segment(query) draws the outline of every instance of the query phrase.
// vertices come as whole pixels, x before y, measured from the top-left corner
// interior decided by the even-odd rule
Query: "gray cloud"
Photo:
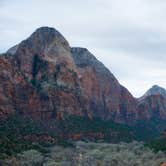
[[[89,1],[73,0],[68,1],[64,0],[59,1],[57,0],[1,0],[0,3],[0,52],[4,52],[9,48],[27,37],[37,28],[41,26],[52,26],[59,30],[67,39],[72,46],[79,46],[86,47],[113,72],[120,82],[125,86],[136,96],[142,95],[148,88],[154,84],[158,84],[162,86],[166,87],[166,69],[165,62],[166,58],[165,54],[166,50],[166,24],[165,20],[166,12],[166,0],[93,0]]]

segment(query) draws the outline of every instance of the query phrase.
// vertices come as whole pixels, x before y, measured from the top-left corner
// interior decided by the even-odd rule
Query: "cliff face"
[[[7,55],[2,55],[0,58],[0,83],[1,81],[0,90],[0,104],[1,102],[0,109],[0,117],[4,117],[3,116],[8,114],[17,112],[24,115],[33,116],[39,116],[41,113],[42,103],[40,102],[41,100],[40,96],[37,92],[35,88],[28,82],[26,78],[19,69],[16,62],[15,58]],[[46,102],[43,104],[47,104]]]
[[[153,105],[147,103],[148,98],[143,101],[139,102],[129,93],[127,89],[120,85],[118,81],[108,69],[100,62],[85,48],[71,48],[66,40],[59,32],[52,28],[47,27],[43,27],[36,30],[30,37],[8,51],[5,55],[1,55],[0,60],[0,83],[1,81],[0,90],[0,116],[14,112],[40,119],[60,119],[67,115],[85,116],[91,118],[98,117],[104,120],[112,120],[123,123],[132,123],[141,118],[150,117]],[[154,104],[165,104],[166,101],[158,102],[158,99],[154,99]],[[165,107],[163,107],[160,115],[165,117]]]
[[[32,34],[28,39],[21,42],[17,47],[14,53],[11,49],[7,52],[13,57],[17,65],[17,69],[23,75],[25,83],[31,87],[29,88],[20,88],[16,94],[23,97],[25,99],[19,100],[18,96],[16,99],[17,104],[16,111],[21,112],[22,114],[31,116],[34,118],[44,119],[51,118],[61,118],[65,113],[77,115],[83,115],[83,105],[84,99],[82,98],[79,102],[79,97],[82,97],[75,94],[79,92],[79,80],[77,76],[77,71],[70,52],[70,48],[68,43],[60,33],[54,29],[46,27],[42,27]],[[28,93],[30,95],[27,97]],[[24,101],[26,103],[23,105]]]
[[[109,70],[90,53],[87,49],[83,48],[71,48],[72,55],[75,63],[77,67],[80,79],[80,84],[82,88],[84,93],[87,96],[89,105],[89,110],[91,110],[94,116],[102,117],[104,119],[112,119],[118,122],[130,122],[135,119],[137,119],[136,105],[136,101],[128,91],[128,90],[121,86],[117,80]]]
[[[157,95],[160,96],[164,96],[162,97],[166,98],[166,90],[163,88],[157,85],[155,85],[151,87],[139,100],[142,100],[149,96]]]
[[[142,97],[138,99],[139,103],[138,104],[138,110],[140,119],[145,119],[145,120],[157,118],[160,119],[166,119],[166,90],[163,88],[156,85],[155,85],[147,91]]]
[[[164,119],[162,120],[166,119],[166,100],[163,96],[159,95],[150,95],[152,96],[147,96],[144,100],[140,101],[138,106],[139,114],[140,119],[144,119],[147,120],[153,118]]]

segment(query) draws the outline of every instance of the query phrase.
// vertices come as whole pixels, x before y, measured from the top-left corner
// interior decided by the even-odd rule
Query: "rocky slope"
[[[151,87],[140,99],[140,100],[144,99],[149,96],[156,95],[160,95],[164,97],[165,99],[166,97],[166,90],[163,88],[157,85],[155,85]]]
[[[157,114],[157,117],[166,119],[166,113],[165,109],[166,105],[166,101],[162,96],[146,97],[143,100],[139,101],[132,96],[127,89],[120,85],[118,81],[108,69],[100,62],[85,48],[71,48],[65,38],[57,31],[53,28],[43,27],[36,30],[30,37],[19,44],[8,50],[6,54],[0,56],[0,104],[0,116],[15,112],[38,119],[46,120],[47,119],[62,119],[68,115],[72,115],[93,118],[97,117],[106,120],[112,120],[116,122],[131,124],[140,119],[149,119]]]
[[[90,53],[87,49],[81,48],[71,48],[72,55],[81,79],[80,81],[81,87],[82,87],[84,92],[88,98],[89,110],[91,110],[94,116],[102,117],[104,119],[113,119],[118,122],[123,122],[130,121],[137,118],[137,113],[135,108],[136,102],[134,98],[132,96],[128,91],[127,89],[120,85],[116,78],[113,75],[109,70]]]
[[[140,119],[156,119],[154,118],[161,119],[166,119],[166,90],[163,88],[157,85],[155,85],[149,89],[142,97],[138,99],[139,102],[138,107],[139,115]]]

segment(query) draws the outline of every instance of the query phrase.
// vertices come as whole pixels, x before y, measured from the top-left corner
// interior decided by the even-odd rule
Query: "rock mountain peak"
[[[160,95],[166,98],[166,90],[162,87],[157,85],[153,85],[144,95],[142,98],[144,98],[148,96],[156,95]]]
[[[9,49],[7,52],[8,53],[13,55],[17,53],[19,49],[25,48],[25,47],[29,49],[34,52],[43,52],[49,49],[52,47],[60,46],[60,45],[66,49],[70,50],[69,49],[69,45],[67,41],[60,32],[55,29],[55,28],[44,26],[39,28],[34,32],[25,40],[24,40],[19,44]]]
[[[32,34],[28,39],[23,41],[22,43],[23,45],[27,45],[32,48],[35,50],[33,51],[42,52],[47,51],[54,47],[62,47],[68,50],[69,50],[69,44],[65,38],[64,38],[62,34],[55,29],[50,27],[40,27],[33,33]],[[34,44],[34,48],[33,46]]]
[[[165,90],[157,86],[153,86],[146,94],[143,102],[134,98],[127,89],[120,85],[118,81],[110,71],[92,54],[85,48],[77,47],[71,48],[67,40],[58,31],[53,28],[47,27],[40,27],[30,37],[8,51],[8,52],[14,56],[0,57],[0,80],[3,84],[0,87],[0,112],[1,115],[7,114],[11,112],[20,112],[21,114],[31,116],[32,118],[47,119],[62,117],[67,114],[71,115],[88,117],[93,118],[100,118],[104,120],[112,120],[116,122],[131,124],[140,119],[150,119],[155,117],[166,118],[166,103],[165,98],[156,96],[148,96],[152,94],[161,94],[166,96]]]
[[[29,39],[33,39],[32,40],[36,38],[42,39],[43,40],[47,40],[45,41],[49,42],[55,39],[56,38],[60,38],[64,40],[65,41],[66,41],[62,34],[54,28],[50,27],[42,27],[38,28],[34,33],[33,32]]]

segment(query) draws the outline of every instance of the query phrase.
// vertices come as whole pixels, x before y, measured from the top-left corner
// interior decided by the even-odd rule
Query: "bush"
[[[116,144],[96,143],[89,143],[79,142],[77,143],[78,155],[81,156],[77,158],[79,164],[80,163],[84,164],[88,166],[93,165],[108,166],[106,165],[117,166],[123,166],[121,165],[130,166],[157,166],[161,163],[165,161],[166,156],[163,152],[155,153],[151,150],[148,148],[144,147],[144,144],[139,142],[125,143]]]
[[[166,139],[164,139],[160,138],[162,139],[157,139],[145,144],[145,146],[146,146],[152,149],[153,151],[154,149],[154,152],[162,151],[166,152]]]
[[[30,165],[37,166],[42,164],[43,163],[44,155],[43,157],[41,153],[37,151],[32,149],[33,150],[29,150],[24,152],[20,154],[18,154],[17,158],[21,166],[26,166]]]
[[[41,152],[42,153],[47,153],[47,147],[52,145],[59,144],[66,147],[71,146],[73,145],[62,139],[60,139],[56,136],[50,132],[46,131],[46,130],[42,124],[38,122],[38,123],[29,118],[23,118],[22,116],[15,114],[16,115],[12,115],[9,117],[0,121],[0,159],[3,159],[8,157],[9,156],[13,156],[20,152],[32,149],[36,149],[36,150]]]
[[[8,162],[12,160],[20,166],[28,165],[32,165],[55,166],[93,166],[91,165],[98,166],[153,166],[158,166],[163,162],[165,162],[166,157],[166,153],[160,152],[155,153],[150,149],[144,146],[144,144],[140,142],[124,143],[115,144],[103,143],[94,143],[90,142],[86,143],[81,141],[77,142],[76,143],[76,147],[73,147],[65,148],[61,146],[56,146],[50,147],[48,153],[44,154],[44,155],[39,152],[35,150],[29,150],[17,155],[15,159],[8,159]],[[10,166],[14,166],[16,165],[12,165]],[[8,164],[4,165],[5,166]]]

